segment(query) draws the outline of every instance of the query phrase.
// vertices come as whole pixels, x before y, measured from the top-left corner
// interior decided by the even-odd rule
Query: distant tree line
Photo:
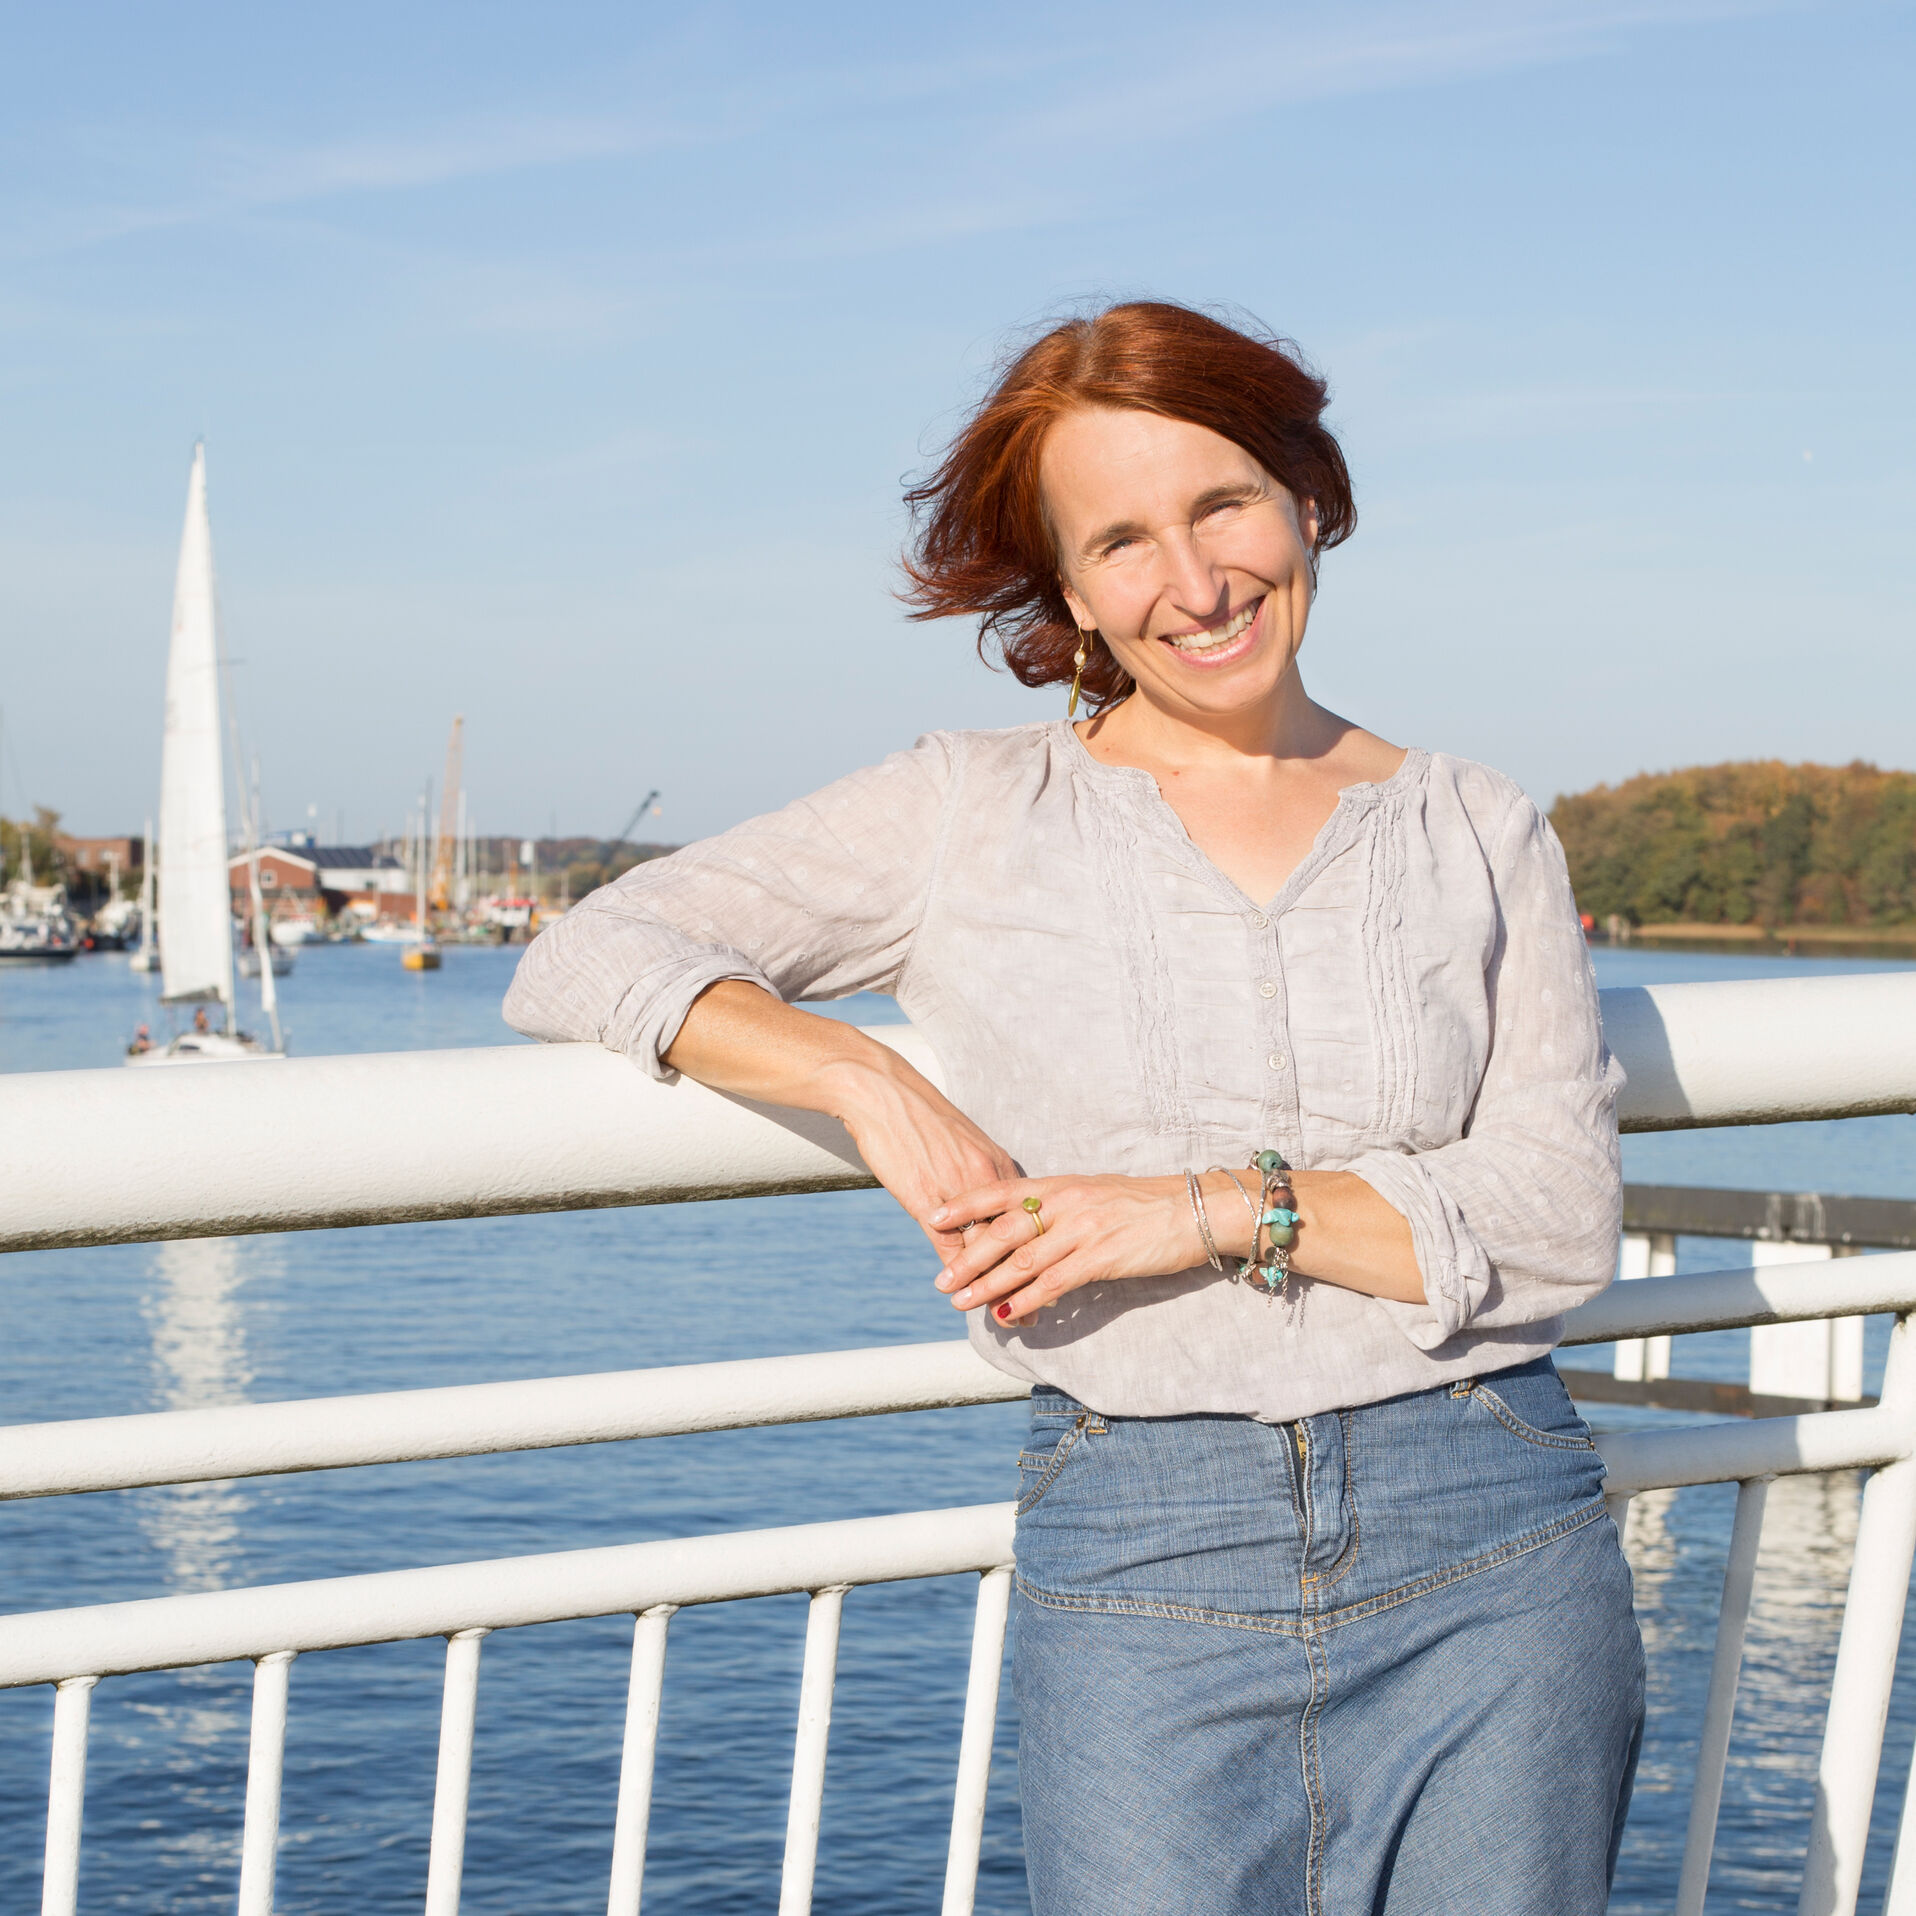
[[[1916,774],[1884,770],[1860,761],[1841,767],[1748,761],[1648,775],[1557,799],[1549,815],[1565,849],[1579,908],[1602,922],[1614,913],[1635,924],[1678,923],[1745,925],[1896,925],[1916,923]]]

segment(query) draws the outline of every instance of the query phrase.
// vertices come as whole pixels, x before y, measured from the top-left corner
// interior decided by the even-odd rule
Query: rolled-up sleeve
[[[922,914],[952,780],[950,735],[936,735],[786,807],[631,871],[581,901],[531,943],[516,972],[503,1007],[507,1023],[538,1040],[604,1043],[664,1082],[677,1076],[663,1061],[696,997],[721,979],[745,979],[789,1002],[893,989]]]
[[[1545,819],[1528,799],[1516,798],[1489,860],[1498,916],[1486,972],[1489,1050],[1473,1106],[1458,1141],[1425,1151],[1371,1150],[1349,1165],[1409,1221],[1426,1295],[1421,1304],[1377,1300],[1412,1344],[1433,1351],[1463,1330],[1532,1324],[1557,1316],[1602,1289],[1614,1275],[1621,1216],[1621,1184],[1615,1104],[1624,1076],[1604,1043],[1594,979],[1559,844]]]

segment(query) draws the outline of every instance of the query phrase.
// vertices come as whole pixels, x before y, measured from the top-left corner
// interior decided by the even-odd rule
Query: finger
[[[948,1228],[971,1221],[991,1218],[1022,1205],[1024,1197],[1038,1192],[1038,1186],[1031,1180],[1002,1179],[963,1191],[932,1212],[927,1221],[931,1226]]]
[[[1015,1288],[990,1307],[992,1315],[998,1322],[1013,1326],[1034,1322],[1038,1312],[1055,1303],[1070,1291],[1093,1280],[1093,1274],[1083,1259],[1075,1260],[1068,1254],[1037,1274],[1034,1281]]]
[[[1037,1230],[1031,1214],[1020,1207],[1004,1211],[966,1233],[960,1252],[947,1265],[936,1280],[938,1289],[950,1292],[982,1276],[1009,1255],[1049,1233]]]
[[[1068,1258],[1077,1247],[1066,1233],[1051,1233],[1016,1248],[1009,1255],[953,1292],[951,1300],[956,1309],[969,1310],[983,1305],[995,1307],[1007,1297],[1020,1293],[1051,1268]]]

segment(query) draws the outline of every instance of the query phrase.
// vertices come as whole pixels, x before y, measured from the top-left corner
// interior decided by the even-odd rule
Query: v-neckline
[[[1393,790],[1412,781],[1428,762],[1429,754],[1419,747],[1408,747],[1400,766],[1385,780],[1357,781],[1338,789],[1336,806],[1315,835],[1310,848],[1290,871],[1267,903],[1259,904],[1197,844],[1184,820],[1166,799],[1156,777],[1144,767],[1108,764],[1091,753],[1070,719],[1054,721],[1085,766],[1097,773],[1136,785],[1141,780],[1147,803],[1154,805],[1176,841],[1207,878],[1244,912],[1269,918],[1277,916],[1292,896],[1338,848],[1343,828]]]

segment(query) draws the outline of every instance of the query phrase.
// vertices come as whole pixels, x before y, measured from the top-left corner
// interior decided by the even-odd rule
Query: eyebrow
[[[1243,481],[1215,486],[1198,495],[1191,503],[1190,512],[1194,519],[1215,505],[1255,498],[1262,489],[1253,482]],[[1081,555],[1089,556],[1121,538],[1136,536],[1145,531],[1140,521],[1127,520],[1110,523],[1096,532],[1081,546]]]

